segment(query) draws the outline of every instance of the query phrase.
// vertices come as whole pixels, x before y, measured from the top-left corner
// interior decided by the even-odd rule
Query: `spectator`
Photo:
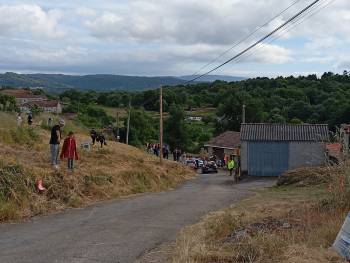
[[[68,170],[72,172],[73,172],[74,166],[74,159],[76,160],[80,159],[79,158],[77,150],[75,137],[73,132],[69,132],[68,136],[64,141],[60,157],[61,161],[62,160],[65,158],[69,159],[68,160]]]
[[[32,113],[29,113],[27,119],[29,127],[30,126],[31,126],[33,122],[33,118]]]
[[[56,169],[58,169],[59,168],[58,163],[59,147],[62,136],[61,128],[64,127],[65,123],[66,122],[62,119],[61,119],[58,124],[52,127],[51,132],[50,142],[51,162],[52,166]]]
[[[48,127],[52,127],[53,121],[54,120],[50,117],[49,116],[47,123]]]
[[[96,145],[95,144],[97,137],[97,133],[95,129],[94,128],[90,131],[90,135],[92,140],[92,145]]]
[[[22,125],[23,120],[21,114],[22,113],[18,113],[17,118],[17,125],[19,129]]]
[[[103,145],[107,145],[106,140],[106,139],[103,133],[102,132],[98,134],[96,139],[98,143],[99,141],[101,145],[101,148],[103,148]]]

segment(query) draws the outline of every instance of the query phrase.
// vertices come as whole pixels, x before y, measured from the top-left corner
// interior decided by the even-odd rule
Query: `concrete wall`
[[[314,166],[323,165],[325,162],[325,146],[323,143],[309,142],[290,142],[289,145],[289,169],[293,169],[298,168],[304,166]],[[248,142],[244,140],[241,144],[241,168],[242,172],[248,172]]]
[[[289,142],[289,169],[293,169],[304,166],[312,166],[323,165],[325,162],[325,146],[323,143],[311,142]]]

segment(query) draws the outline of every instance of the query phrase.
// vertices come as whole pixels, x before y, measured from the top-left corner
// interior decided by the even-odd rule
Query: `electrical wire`
[[[287,28],[282,31],[277,35],[269,41],[265,43],[269,44],[281,38],[288,33],[298,26],[311,18],[327,7],[334,3],[337,0],[332,0],[327,3],[327,0],[323,6],[323,3],[319,6],[313,9],[311,9],[306,13],[295,21]],[[255,49],[249,53],[245,56],[240,57],[237,61],[238,62],[244,60],[245,60],[250,57],[256,53],[258,53],[257,51],[261,50],[265,48],[266,47],[262,45],[258,45],[257,49]]]
[[[188,81],[184,84],[188,84],[207,75],[216,70],[236,59],[255,47],[285,27],[293,21],[295,20],[308,10],[314,6],[319,2],[322,0],[316,0],[310,4],[306,7],[293,16],[285,22],[263,37],[233,57],[221,64],[212,69],[207,72]]]
[[[191,75],[191,77],[194,77],[195,76],[204,69],[208,67],[209,66],[228,53],[236,47],[243,43],[251,37],[261,29],[268,25],[273,21],[279,17],[290,9],[302,0],[296,0],[290,5],[286,8],[281,11],[276,15],[263,24],[259,26],[245,37],[240,40],[228,49],[223,52],[218,56],[203,66],[201,68]]]

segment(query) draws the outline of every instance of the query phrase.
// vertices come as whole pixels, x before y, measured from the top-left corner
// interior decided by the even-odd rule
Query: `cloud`
[[[245,36],[286,7],[294,1],[266,0],[262,1],[246,0],[175,0],[171,1],[155,0],[112,1],[84,0],[69,1],[19,0],[2,0],[0,6],[0,70],[12,69],[63,72],[134,74],[153,75],[190,74],[215,58]],[[334,4],[328,7],[285,34],[275,42],[262,44],[236,62],[225,66],[221,71],[226,73],[235,72],[270,74],[274,70],[285,73],[320,71],[349,65],[342,57],[350,51],[350,0],[337,0]],[[300,2],[272,23],[258,31],[254,36],[220,58],[211,67],[226,60],[245,48],[251,43],[285,21],[313,0],[305,0]],[[321,0],[325,4],[331,0]]]
[[[62,16],[62,12],[58,10],[52,10],[45,12],[40,6],[36,5],[27,5],[0,5],[0,36],[18,36],[19,34],[24,35],[30,35],[31,37],[38,38],[42,37],[47,38],[59,38],[65,35],[64,31],[59,27],[58,22]]]
[[[205,0],[199,1],[195,0],[161,1],[133,1],[127,6],[123,5],[101,13],[96,18],[88,20],[86,24],[92,35],[98,38],[118,41],[153,42],[167,42],[183,44],[198,44],[202,43],[217,44],[231,44],[238,40],[270,17],[278,11],[275,5],[278,0],[268,0],[263,2],[241,1],[235,1],[225,0],[215,1]],[[246,15],[248,9],[250,15]],[[261,10],[267,11],[262,14]],[[267,5],[272,8],[266,8]]]

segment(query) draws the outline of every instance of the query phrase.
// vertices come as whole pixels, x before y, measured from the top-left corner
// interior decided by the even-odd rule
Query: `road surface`
[[[272,185],[274,181],[268,180],[249,180],[234,186],[230,177],[219,174],[211,174],[207,175],[200,175],[195,179],[188,182],[176,189],[162,193],[144,194],[121,200],[100,203],[81,209],[74,209],[58,214],[35,218],[28,222],[16,224],[0,224],[0,263],[78,263],[85,262],[126,263],[133,262],[145,252],[161,244],[173,241],[178,231],[187,225],[193,224],[200,220],[200,217],[208,213],[228,206],[246,197],[251,194],[250,189],[254,189]]]

